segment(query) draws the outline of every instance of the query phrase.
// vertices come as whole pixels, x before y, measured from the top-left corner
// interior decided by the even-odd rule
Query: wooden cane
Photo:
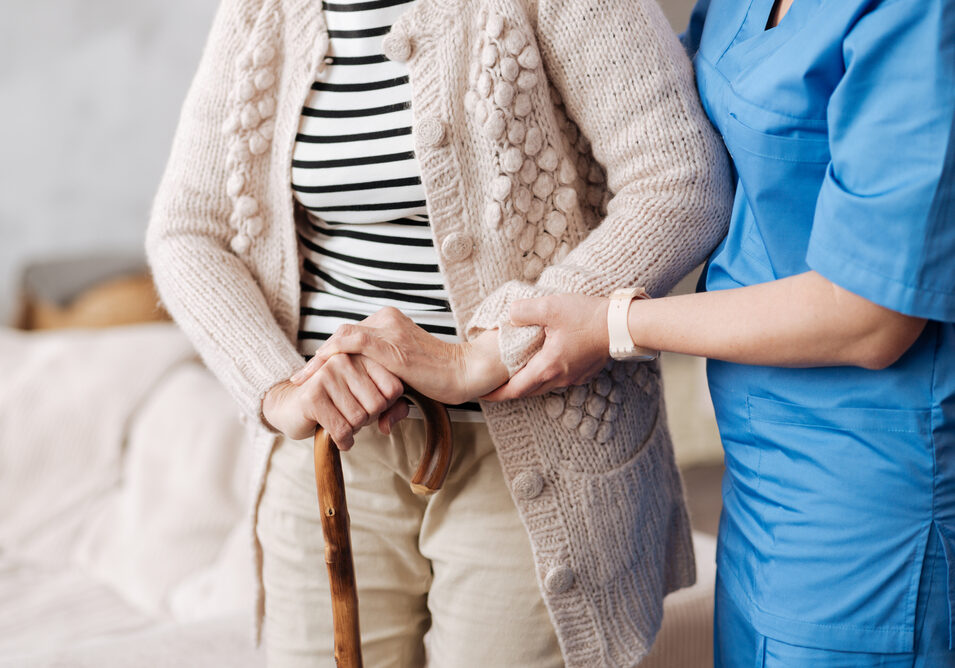
[[[325,548],[325,557],[330,585],[334,628],[334,654],[338,668],[362,668],[358,603],[344,484],[339,450],[325,430],[320,428],[316,433],[314,443],[314,463]],[[433,493],[441,487],[449,470],[452,456],[451,424],[445,406],[407,387],[404,395],[422,412],[425,422],[425,449],[417,470],[411,481],[412,492],[420,495]]]

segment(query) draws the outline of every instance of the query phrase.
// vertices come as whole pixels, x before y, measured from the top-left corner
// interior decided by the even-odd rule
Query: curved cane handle
[[[406,388],[404,397],[410,400],[423,414],[425,426],[425,448],[417,470],[411,481],[411,490],[418,495],[428,495],[438,491],[443,484],[449,470],[453,452],[451,425],[447,409],[443,404],[427,397],[410,388]]]

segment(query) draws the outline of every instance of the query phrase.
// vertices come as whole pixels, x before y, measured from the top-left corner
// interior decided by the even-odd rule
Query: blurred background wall
[[[213,0],[37,0],[25,2],[6,0],[0,21],[0,194],[0,323],[9,321],[20,270],[27,261],[88,251],[118,250],[140,252],[151,200],[166,160],[182,100],[195,67],[217,2]]]
[[[0,322],[9,322],[21,269],[27,261],[84,252],[110,250],[140,252],[151,200],[166,160],[179,109],[199,56],[218,0],[32,0],[28,2],[5,1],[0,22],[0,184]],[[665,13],[679,30],[685,25],[693,0],[661,0]]]
[[[694,4],[696,0],[658,0],[658,4],[660,4],[675,30],[678,33],[683,31],[687,23]]]

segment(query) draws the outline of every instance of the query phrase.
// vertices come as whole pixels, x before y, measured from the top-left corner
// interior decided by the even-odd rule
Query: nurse
[[[510,314],[515,325],[543,325],[547,338],[537,355],[490,398],[503,399],[543,393],[583,381],[607,361],[610,340],[617,356],[637,355],[639,347],[707,356],[710,388],[725,450],[724,504],[719,536],[716,629],[716,666],[927,666],[954,666],[952,604],[955,599],[955,119],[955,3],[950,0],[701,0],[684,41],[694,60],[701,99],[733,158],[739,180],[729,234],[708,261],[699,294],[647,300],[567,295],[515,303]]]

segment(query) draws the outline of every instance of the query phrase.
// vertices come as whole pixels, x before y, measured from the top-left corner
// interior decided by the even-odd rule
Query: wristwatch
[[[609,338],[609,349],[611,357],[618,360],[651,361],[658,357],[658,351],[635,345],[630,335],[628,325],[628,315],[629,307],[633,299],[650,299],[650,295],[641,287],[626,289],[619,289],[611,293],[607,319]]]

